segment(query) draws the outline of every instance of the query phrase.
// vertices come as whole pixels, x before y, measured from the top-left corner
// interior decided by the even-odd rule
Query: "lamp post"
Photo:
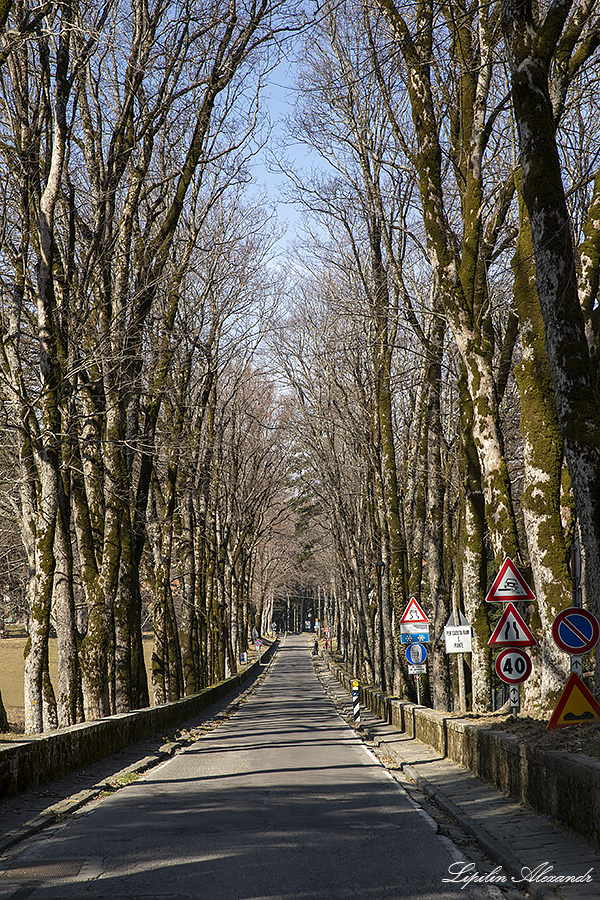
[[[382,583],[383,573],[385,569],[385,564],[382,560],[378,560],[375,565],[377,575],[378,585],[379,619],[379,636],[380,658],[380,677],[381,689],[385,694],[386,690],[385,664],[384,657],[384,640],[383,617],[383,588]]]

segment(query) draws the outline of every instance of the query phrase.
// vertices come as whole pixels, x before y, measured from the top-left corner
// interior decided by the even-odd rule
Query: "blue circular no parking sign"
[[[553,621],[552,632],[554,640],[558,647],[567,653],[574,655],[584,654],[593,648],[597,642],[600,635],[600,626],[596,617],[583,608],[571,607],[560,612]]]

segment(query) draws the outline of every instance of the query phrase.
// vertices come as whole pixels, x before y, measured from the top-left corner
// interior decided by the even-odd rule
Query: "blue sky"
[[[274,206],[281,225],[286,228],[286,233],[279,243],[283,246],[287,246],[293,241],[300,219],[299,210],[283,199],[282,192],[287,180],[285,173],[277,170],[275,159],[282,161],[286,158],[301,166],[306,155],[306,148],[295,148],[287,135],[285,121],[292,111],[295,100],[294,80],[295,76],[295,58],[291,52],[289,58],[284,60],[270,73],[262,98],[263,107],[267,110],[272,129],[268,143],[253,162],[252,171],[256,189],[266,191],[270,201]]]

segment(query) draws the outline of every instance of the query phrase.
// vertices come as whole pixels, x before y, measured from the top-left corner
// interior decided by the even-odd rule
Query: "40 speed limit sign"
[[[523,650],[516,648],[506,648],[499,653],[495,663],[495,669],[499,678],[510,685],[515,685],[526,681],[530,676],[532,669],[532,664],[530,658]]]

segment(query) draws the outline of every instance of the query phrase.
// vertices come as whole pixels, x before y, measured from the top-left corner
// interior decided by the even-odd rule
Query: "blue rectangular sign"
[[[427,643],[430,641],[429,636],[429,632],[423,632],[425,633],[405,634],[401,634],[401,644],[420,643]]]

